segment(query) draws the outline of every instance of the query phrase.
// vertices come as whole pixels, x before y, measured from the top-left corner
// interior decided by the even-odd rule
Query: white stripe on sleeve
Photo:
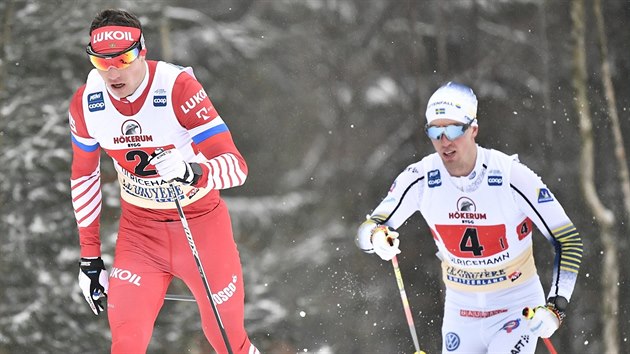
[[[210,168],[209,185],[211,180],[214,184],[213,189],[226,189],[242,185],[245,181],[246,175],[241,168],[237,159],[233,154],[227,153],[215,157],[208,161],[207,164]]]
[[[246,175],[242,170],[239,163],[237,158],[232,154],[227,154],[227,157],[232,160],[232,164],[234,167],[234,173],[237,178],[237,184],[234,186],[244,184],[245,181],[247,176]]]
[[[71,192],[72,202],[76,219],[79,227],[85,227],[90,225],[100,215],[102,198],[99,167],[89,176],[83,176],[73,180],[71,180]]]

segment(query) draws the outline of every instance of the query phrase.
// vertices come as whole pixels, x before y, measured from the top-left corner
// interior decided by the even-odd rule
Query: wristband
[[[549,310],[555,314],[561,325],[566,316],[565,310],[569,302],[564,297],[560,296],[555,296],[557,297],[552,297],[548,299],[546,306]]]
[[[189,163],[190,166],[193,173],[193,178],[191,182],[190,181],[190,185],[195,186],[201,177],[203,173],[203,171],[200,165],[200,164],[192,162],[193,163]]]

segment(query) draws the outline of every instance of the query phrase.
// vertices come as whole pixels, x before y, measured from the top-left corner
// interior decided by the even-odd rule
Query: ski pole
[[[557,352],[554,347],[550,339],[548,338],[543,338],[543,341],[550,353],[551,354],[557,354]]]
[[[176,207],[187,239],[198,269],[214,314],[228,353],[233,354],[225,329],[216,305],[212,297],[212,293],[208,282],[195,244],[182,207],[179,201],[179,193],[177,193],[173,183],[169,183],[169,186],[171,193],[175,198]]]
[[[165,296],[165,300],[176,301],[194,302],[196,301],[194,297],[186,295],[166,294]]]
[[[427,354],[419,348],[419,343],[410,307],[409,303],[404,287],[404,285],[401,273],[396,256],[393,256],[392,261],[393,267],[401,297],[404,310],[409,327],[412,338],[414,344],[415,350],[414,354]]]
[[[186,218],[179,200],[180,195],[171,181],[168,184],[170,192],[174,197],[174,202],[190,248],[198,269],[209,301],[225,345],[227,350],[228,354],[233,354],[225,329],[216,305],[212,297],[211,289],[204,270]],[[192,301],[176,295],[168,295],[164,296],[166,300],[186,301]],[[151,156],[151,159],[164,151],[164,148],[157,148]]]

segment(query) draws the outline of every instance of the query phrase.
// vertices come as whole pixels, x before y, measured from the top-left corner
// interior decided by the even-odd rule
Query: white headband
[[[428,102],[426,112],[427,124],[430,124],[433,120],[440,119],[451,119],[462,123],[467,124],[476,119],[477,109],[477,99],[472,89],[464,85],[453,82],[448,82],[433,93]],[[476,121],[471,124],[477,126]]]

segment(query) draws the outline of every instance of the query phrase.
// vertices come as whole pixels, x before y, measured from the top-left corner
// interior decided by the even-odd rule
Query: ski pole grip
[[[533,318],[534,314],[534,310],[528,307],[525,307],[522,311],[523,316],[527,319],[529,320]]]
[[[164,153],[164,149],[160,147],[156,148],[154,152],[151,155],[152,158],[162,153],[163,151]]]

